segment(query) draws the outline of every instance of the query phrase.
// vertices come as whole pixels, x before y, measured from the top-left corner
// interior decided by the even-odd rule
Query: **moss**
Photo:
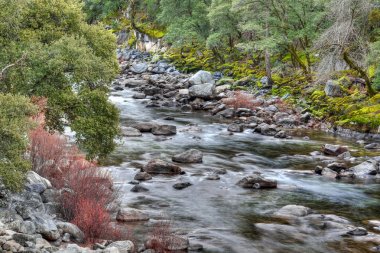
[[[223,85],[227,85],[225,84],[231,85],[235,82],[233,78],[226,77],[224,78],[223,78],[217,81],[216,85],[218,86]]]
[[[136,30],[137,30],[142,33],[147,35],[152,38],[160,39],[160,38],[164,37],[164,36],[166,32],[164,28],[160,27],[155,24],[149,23],[136,23],[135,26]]]
[[[137,41],[137,39],[134,33],[134,32],[131,31],[129,37],[128,42],[127,40],[127,44],[130,48],[134,46],[135,46],[135,45]]]

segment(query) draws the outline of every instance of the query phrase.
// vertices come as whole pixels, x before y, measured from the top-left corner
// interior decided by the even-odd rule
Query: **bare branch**
[[[25,59],[26,59],[27,55],[25,54],[23,54],[20,58],[13,63],[12,63],[8,65],[3,68],[2,69],[0,73],[0,81],[2,81],[5,76],[6,71],[11,68],[22,64]]]

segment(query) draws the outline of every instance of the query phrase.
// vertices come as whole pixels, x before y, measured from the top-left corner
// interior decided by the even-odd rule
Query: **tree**
[[[369,24],[368,19],[371,9],[372,0],[335,0],[330,3],[332,25],[327,29],[324,32],[317,41],[316,46],[321,55],[321,61],[318,68],[320,74],[330,73],[348,68],[357,72],[365,81],[368,94],[372,95],[375,93],[371,85],[371,81],[366,71],[366,58],[369,46]]]
[[[235,47],[236,42],[240,37],[241,35],[238,29],[238,21],[237,17],[231,10],[232,4],[232,0],[213,0],[209,9],[208,18],[210,22],[210,33],[207,39],[206,43],[207,47],[211,49],[214,53],[218,55],[217,50],[225,48],[226,46],[231,49]]]
[[[0,56],[0,66],[18,63],[7,69],[0,80],[0,92],[23,94],[29,96],[40,96],[48,98],[47,113],[47,127],[51,130],[57,130],[62,131],[66,125],[76,130],[77,141],[88,153],[89,158],[103,157],[113,150],[114,144],[114,138],[118,131],[118,118],[115,114],[116,108],[107,101],[108,86],[118,71],[118,66],[115,54],[116,46],[114,35],[99,25],[90,25],[86,23],[80,0],[33,0],[27,1],[7,0],[0,0],[2,11],[0,15],[0,45],[2,49]],[[75,108],[82,105],[84,97],[97,97],[98,101],[91,99],[85,101],[89,115],[96,114],[102,117],[109,117],[107,123],[104,119],[84,128],[76,127],[84,114]]]
[[[28,141],[27,137],[29,131],[33,125],[30,117],[36,113],[37,108],[29,102],[29,99],[25,97],[17,95],[4,94],[0,93],[0,175],[0,179],[6,186],[12,190],[21,190],[23,185],[24,174],[29,170],[31,166],[29,161],[24,157],[27,150]]]
[[[210,6],[210,0],[160,0],[160,7],[161,10],[157,20],[167,27],[167,33],[164,38],[169,42],[175,45],[180,46],[193,43],[199,43],[204,44],[209,34],[209,22],[207,17],[208,11],[208,6]]]

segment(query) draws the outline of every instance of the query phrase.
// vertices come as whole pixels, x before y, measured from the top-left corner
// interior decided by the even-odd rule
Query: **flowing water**
[[[126,90],[111,94],[110,100],[121,110],[122,125],[127,126],[137,122],[153,122],[176,125],[178,133],[174,136],[162,137],[145,134],[141,137],[131,137],[120,139],[120,145],[110,158],[108,167],[121,190],[123,205],[140,209],[150,214],[152,220],[134,227],[136,233],[143,233],[155,220],[168,219],[176,232],[188,235],[193,243],[201,243],[205,248],[204,252],[229,252],[233,253],[258,252],[350,252],[310,239],[300,243],[284,240],[275,240],[259,234],[255,229],[254,222],[270,222],[269,215],[283,206],[291,204],[297,204],[309,207],[319,213],[337,214],[351,219],[356,225],[362,225],[363,220],[380,218],[380,185],[375,183],[358,184],[337,182],[317,176],[311,173],[317,164],[330,159],[326,157],[313,158],[309,153],[318,150],[325,143],[347,144],[354,155],[379,155],[365,153],[360,146],[353,141],[341,139],[322,133],[295,132],[299,137],[283,140],[252,133],[252,129],[233,135],[227,135],[226,124],[213,119],[206,113],[186,113],[174,109],[146,108],[142,101],[132,99],[133,91]],[[178,176],[154,176],[153,180],[142,183],[150,191],[145,193],[133,193],[129,191],[134,185],[128,184],[142,165],[146,164],[149,159],[160,158],[170,162],[173,155],[194,147],[204,152],[203,164],[180,165],[187,174]],[[272,190],[247,190],[236,186],[236,182],[245,176],[257,171],[262,173],[266,178],[277,179],[279,188]],[[220,180],[214,181],[206,180],[204,176],[216,169],[226,169],[227,173],[220,176]],[[193,185],[183,190],[176,190],[171,186],[178,181],[190,181]],[[163,120],[167,116],[175,117],[173,121]],[[309,135],[310,140],[303,140],[304,135]]]

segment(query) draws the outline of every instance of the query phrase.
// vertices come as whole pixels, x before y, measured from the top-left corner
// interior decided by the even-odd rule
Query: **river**
[[[319,132],[294,132],[295,137],[291,139],[277,139],[252,133],[252,130],[246,130],[242,133],[228,134],[225,122],[216,120],[204,112],[183,112],[173,109],[147,108],[141,100],[133,100],[131,90],[111,92],[110,100],[120,109],[122,125],[127,126],[137,122],[152,122],[176,125],[178,132],[176,136],[162,137],[146,134],[141,137],[131,137],[120,139],[118,148],[109,158],[107,167],[121,190],[121,200],[123,205],[139,209],[149,213],[151,221],[135,225],[133,233],[144,233],[155,220],[165,219],[170,220],[173,230],[180,234],[186,234],[192,243],[201,243],[204,247],[204,252],[227,252],[231,253],[260,252],[268,253],[273,252],[366,252],[364,251],[347,251],[346,246],[332,246],[328,243],[321,242],[318,236],[309,237],[301,242],[290,240],[286,234],[279,238],[272,238],[257,231],[253,223],[270,221],[269,215],[285,205],[296,204],[309,207],[319,213],[340,215],[349,219],[357,225],[363,226],[363,220],[380,218],[380,185],[375,183],[350,183],[333,181],[311,173],[315,166],[331,158],[325,156],[311,157],[310,152],[318,150],[326,143],[347,145],[354,155],[380,155],[375,153],[366,153],[361,146],[352,140],[343,139]],[[180,165],[187,174],[176,176],[154,176],[152,180],[141,183],[150,191],[145,193],[134,193],[129,190],[134,186],[129,183],[141,166],[151,159],[156,157],[170,162],[172,155],[194,147],[204,152],[203,164]],[[273,190],[247,190],[236,186],[236,182],[245,176],[258,171],[268,178],[278,180],[278,188]],[[220,180],[210,181],[205,178],[209,172],[224,169],[228,172],[220,176]],[[190,181],[193,185],[183,190],[176,190],[171,186],[178,181]],[[164,120],[169,115],[175,120]],[[309,140],[302,138],[307,135]]]

